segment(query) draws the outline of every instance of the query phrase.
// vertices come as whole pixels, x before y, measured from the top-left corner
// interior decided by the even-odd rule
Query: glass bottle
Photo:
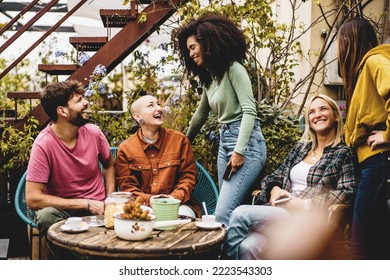
[[[129,192],[114,192],[109,194],[108,195],[104,202],[105,206],[104,211],[104,217],[105,227],[108,228],[113,228],[114,226],[114,213],[123,211],[123,205],[128,202],[131,198],[133,193]]]

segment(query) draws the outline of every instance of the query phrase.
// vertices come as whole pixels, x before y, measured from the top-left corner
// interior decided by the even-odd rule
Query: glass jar
[[[114,213],[123,211],[123,205],[128,202],[131,198],[133,193],[129,192],[114,192],[109,194],[108,195],[104,202],[105,206],[104,211],[104,219],[105,227],[108,228],[113,228],[114,226]]]

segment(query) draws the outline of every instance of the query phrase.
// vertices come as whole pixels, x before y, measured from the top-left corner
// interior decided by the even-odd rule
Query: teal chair
[[[117,147],[110,147],[110,151],[114,158],[115,159],[116,159],[117,153]],[[99,168],[102,173],[102,170],[103,168],[101,163],[99,161]]]
[[[18,184],[15,195],[15,208],[18,215],[24,222],[33,228],[37,228],[37,226],[35,222],[34,223],[35,217],[35,211],[34,211],[29,208],[28,207],[26,203],[25,192],[25,187],[27,171],[25,171]]]
[[[110,151],[114,158],[115,160],[117,156],[117,149],[119,148],[115,147],[110,147]]]
[[[191,195],[191,198],[195,199],[199,203],[201,207],[202,215],[205,214],[204,210],[202,206],[202,202],[205,202],[208,214],[214,214],[219,194],[219,192],[214,181],[205,168],[198,162],[196,162],[198,172],[197,183],[194,190]]]
[[[35,211],[32,210],[27,206],[25,194],[25,187],[26,181],[27,171],[25,171],[18,184],[16,191],[14,200],[15,208],[17,214],[22,220],[24,222],[28,225],[29,234],[30,254],[30,259],[32,259],[33,230],[38,228],[35,222]],[[41,248],[41,238],[39,235],[39,248]],[[39,250],[39,259],[41,259],[41,250]]]

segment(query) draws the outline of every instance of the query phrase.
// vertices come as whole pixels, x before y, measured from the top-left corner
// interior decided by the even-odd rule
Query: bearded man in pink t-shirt
[[[100,129],[96,125],[88,124],[88,117],[86,111],[89,102],[83,98],[84,88],[79,81],[65,81],[48,84],[41,93],[41,103],[46,113],[52,121],[46,128],[42,130],[35,140],[32,149],[27,171],[26,196],[27,203],[30,208],[36,211],[36,221],[41,234],[45,235],[49,227],[54,223],[72,216],[95,215],[102,215],[104,211],[104,199],[108,193],[115,191],[115,161],[109,150],[109,143]],[[104,168],[101,174],[99,167],[99,160]]]

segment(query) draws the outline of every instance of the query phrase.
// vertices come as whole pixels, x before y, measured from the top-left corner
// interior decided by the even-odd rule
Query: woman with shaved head
[[[131,114],[133,119],[139,127],[136,133],[119,145],[118,150],[116,164],[116,175],[117,183],[121,191],[130,191],[136,196],[141,196],[148,206],[150,203],[150,199],[156,197],[172,197],[181,200],[182,204],[179,209],[179,214],[194,217],[200,214],[200,208],[197,202],[190,199],[190,196],[196,184],[197,170],[195,160],[190,143],[187,137],[180,132],[162,127],[164,120],[163,111],[157,99],[150,95],[145,95],[136,100],[131,107]]]

